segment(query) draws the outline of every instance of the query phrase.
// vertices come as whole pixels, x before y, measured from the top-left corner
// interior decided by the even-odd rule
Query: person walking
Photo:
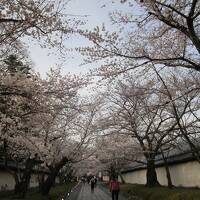
[[[90,182],[91,186],[91,193],[94,193],[95,182],[94,178],[95,177],[91,178]]]
[[[97,184],[97,178],[98,177],[94,176],[94,185],[96,188]]]
[[[118,182],[116,177],[113,177],[110,182],[109,187],[110,187],[110,191],[112,194],[112,200],[118,200],[119,193],[120,189],[120,185],[119,182]]]

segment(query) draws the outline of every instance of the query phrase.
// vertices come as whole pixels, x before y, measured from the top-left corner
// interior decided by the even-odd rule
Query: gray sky
[[[104,23],[108,25],[109,24],[109,20],[108,13],[117,9],[122,9],[123,11],[126,7],[120,4],[113,4],[112,1],[106,0],[73,0],[67,5],[69,5],[69,9],[68,14],[81,15],[89,15],[87,18],[88,22],[86,27],[89,29],[101,24]],[[56,66],[56,64],[60,64],[61,63],[56,55],[52,55],[52,54],[48,56],[49,51],[47,49],[43,49],[38,45],[30,43],[29,45],[28,43],[30,54],[30,55],[35,65],[35,70],[39,72],[43,75],[47,72],[49,68]],[[64,73],[70,72],[73,73],[78,73],[87,71],[87,67],[84,66],[80,67],[81,61],[80,56],[77,54],[73,55],[74,56],[72,59],[72,54],[68,54],[66,58],[62,64],[62,68]],[[86,42],[79,38],[70,38],[70,39],[67,43],[67,47],[71,47],[75,45],[81,45],[86,44]],[[106,1],[108,3],[105,7],[103,6]]]

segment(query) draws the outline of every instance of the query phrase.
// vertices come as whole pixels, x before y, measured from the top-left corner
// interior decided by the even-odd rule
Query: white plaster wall
[[[15,189],[14,188],[15,182],[13,176],[11,174],[4,171],[0,171],[0,191],[11,190]]]
[[[60,181],[59,177],[56,177],[55,182],[57,184],[61,183],[60,182]]]
[[[192,162],[188,162],[183,164],[175,165],[170,167],[170,171],[172,179],[172,183],[177,186],[195,187],[200,187],[200,165],[198,162],[194,161]]]
[[[122,180],[120,176],[118,176],[118,181],[121,182],[122,182]]]
[[[156,168],[157,175],[159,183],[162,185],[166,185],[167,187],[167,179],[166,174],[165,167],[158,167],[160,168]]]
[[[137,170],[139,171],[130,172],[122,175],[126,183],[132,183],[145,184],[146,182],[146,170]]]
[[[14,190],[15,182],[14,177],[9,173],[5,171],[0,171],[0,191],[10,190]],[[31,175],[30,184],[30,188],[37,187],[39,186],[38,178],[38,174],[35,173]],[[56,183],[59,183],[59,179],[57,176],[56,181]],[[48,175],[44,176],[47,177],[47,176]]]
[[[39,186],[38,178],[38,174],[33,174],[31,175],[30,184],[30,188],[37,187]]]
[[[102,178],[102,172],[99,172],[98,175],[99,178]]]
[[[110,181],[109,180],[109,176],[105,175],[103,175],[102,180],[106,182]]]
[[[4,171],[0,171],[0,191],[7,190],[14,190],[15,182],[15,181],[13,177],[10,173]],[[30,187],[37,187],[39,185],[38,182],[38,175],[36,174],[32,174],[31,176],[30,183]]]
[[[198,162],[194,161],[190,162],[188,162],[186,163],[173,165],[169,167],[172,180],[172,182],[175,186],[194,187],[200,187],[200,165]],[[124,180],[128,183],[132,183],[145,184],[146,182],[146,170],[144,169],[145,170],[140,170],[123,174]],[[156,169],[159,182],[163,185],[167,185],[167,181],[165,168],[164,167],[160,167]]]

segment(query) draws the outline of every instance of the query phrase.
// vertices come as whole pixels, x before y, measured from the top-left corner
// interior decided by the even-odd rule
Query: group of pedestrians
[[[112,199],[113,200],[118,200],[120,188],[120,183],[118,181],[116,176],[113,176],[110,181],[109,184],[109,189],[111,193]],[[94,175],[93,177],[82,177],[82,179],[81,179],[84,184],[87,182],[89,184],[90,184],[91,189],[91,193],[94,193],[94,190],[97,184],[97,179]]]
[[[117,179],[117,177],[112,177],[109,183],[109,189],[111,193],[112,199],[113,200],[118,200],[120,188],[120,184]],[[90,184],[91,189],[91,193],[94,193],[94,190],[97,184],[97,179],[95,176],[87,180],[88,184]],[[86,180],[82,181],[85,183]]]

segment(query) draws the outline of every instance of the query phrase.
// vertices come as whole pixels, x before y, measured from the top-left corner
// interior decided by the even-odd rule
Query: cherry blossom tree
[[[19,180],[20,176],[15,175],[16,184],[16,188],[18,188],[18,191],[22,191],[20,185],[25,185],[23,188],[26,190],[28,183],[24,184],[30,179],[30,172],[26,172],[29,170],[37,163],[32,161],[34,160],[29,158],[32,156],[28,150],[29,145],[32,145],[31,137],[30,130],[32,130],[30,114],[35,112],[37,108],[35,103],[34,98],[38,90],[37,90],[39,86],[37,81],[36,81],[38,77],[34,75],[30,76],[28,67],[23,66],[21,62],[17,62],[14,58],[15,64],[11,58],[7,64],[7,68],[2,68],[1,73],[1,81],[0,85],[1,89],[1,118],[0,116],[1,129],[0,140],[3,141],[4,151],[5,166],[7,167],[7,160],[9,159],[17,161],[15,162],[27,160],[25,165],[30,169],[25,168],[21,181]],[[25,67],[28,71],[24,71]]]
[[[116,11],[110,14],[113,25],[112,32],[104,26],[95,28],[94,30],[81,31],[81,34],[87,37],[95,45],[84,48],[77,48],[85,57],[85,63],[97,63],[100,67],[96,73],[107,76],[125,72],[129,70],[138,68],[147,70],[152,63],[157,67],[163,66],[170,67],[182,67],[199,71],[199,55],[200,49],[199,44],[199,4],[197,0],[178,0],[174,1],[168,0],[148,0],[144,1],[130,0],[121,1],[121,3],[128,6],[130,11]]]
[[[200,162],[199,152],[198,148],[199,130],[199,103],[198,104],[199,98],[199,77],[195,72],[191,72],[186,74],[179,71],[176,73],[172,73],[171,77],[166,77],[162,75],[155,70],[160,82],[163,84],[163,88],[166,92],[165,93],[166,99],[166,103],[169,107],[168,109],[171,114],[175,116],[179,130],[180,135],[179,139],[181,138],[186,141],[182,143],[187,143],[198,162]]]
[[[100,105],[98,101],[90,102],[81,98],[77,101],[73,100],[72,102],[74,106],[66,108],[66,101],[65,106],[61,113],[58,115],[55,126],[51,123],[48,135],[48,140],[47,144],[52,144],[51,147],[46,155],[48,160],[47,159],[47,168],[51,171],[47,178],[42,187],[42,194],[47,195],[51,187],[56,176],[63,167],[69,164],[73,166],[89,157],[93,154],[92,148],[93,142],[96,136],[96,122]]]
[[[1,73],[1,123],[1,141],[4,141],[5,153],[5,158],[9,150],[12,159],[18,157],[20,160],[22,165],[25,165],[25,169],[20,179],[16,177],[16,192],[25,195],[29,184],[31,172],[34,166],[43,162],[46,166],[50,165],[56,169],[55,177],[60,169],[68,162],[69,158],[62,156],[68,148],[72,150],[72,146],[76,146],[77,141],[74,140],[75,135],[70,135],[71,131],[67,134],[67,125],[80,113],[78,92],[80,88],[84,87],[88,81],[87,79],[73,75],[62,76],[60,69],[52,70],[48,75],[46,80],[41,79],[37,74],[32,74],[22,73],[24,68],[20,68],[20,72],[16,71],[10,64],[9,72],[2,70]],[[60,151],[64,152],[61,155]]]
[[[125,183],[125,182],[122,175],[121,174],[121,170],[130,164],[130,163],[135,162],[141,157],[142,151],[140,148],[131,137],[131,136],[124,137],[124,135],[116,132],[117,133],[110,134],[103,136],[97,138],[96,143],[96,155],[98,166],[97,170],[100,171],[107,171],[109,174],[110,178],[114,176],[120,176],[122,182]]]
[[[8,0],[2,0],[0,6],[1,6],[0,19],[0,28],[1,34],[0,42],[1,46],[5,44],[12,44],[16,42],[25,36],[39,40],[44,45],[48,45],[48,44],[52,46],[56,45],[61,47],[68,34],[76,30],[77,26],[81,24],[81,21],[77,19],[73,16],[67,14],[68,5],[70,1],[58,0],[54,1],[46,0],[45,1],[41,0],[16,0],[12,1]]]
[[[163,96],[164,91],[160,88],[162,84],[157,84],[157,80],[150,79],[143,84],[138,83],[133,81],[131,76],[126,81],[120,82],[116,88],[111,91],[111,93],[108,97],[110,104],[109,108],[110,112],[106,120],[108,125],[108,131],[111,133],[118,133],[132,138],[135,142],[135,144],[139,145],[144,156],[146,160],[147,166],[147,186],[153,186],[158,184],[157,176],[155,169],[155,159],[162,146],[167,144],[173,140],[177,137],[174,132],[178,131],[177,122],[174,116],[169,112],[167,107],[165,103],[165,99]]]

